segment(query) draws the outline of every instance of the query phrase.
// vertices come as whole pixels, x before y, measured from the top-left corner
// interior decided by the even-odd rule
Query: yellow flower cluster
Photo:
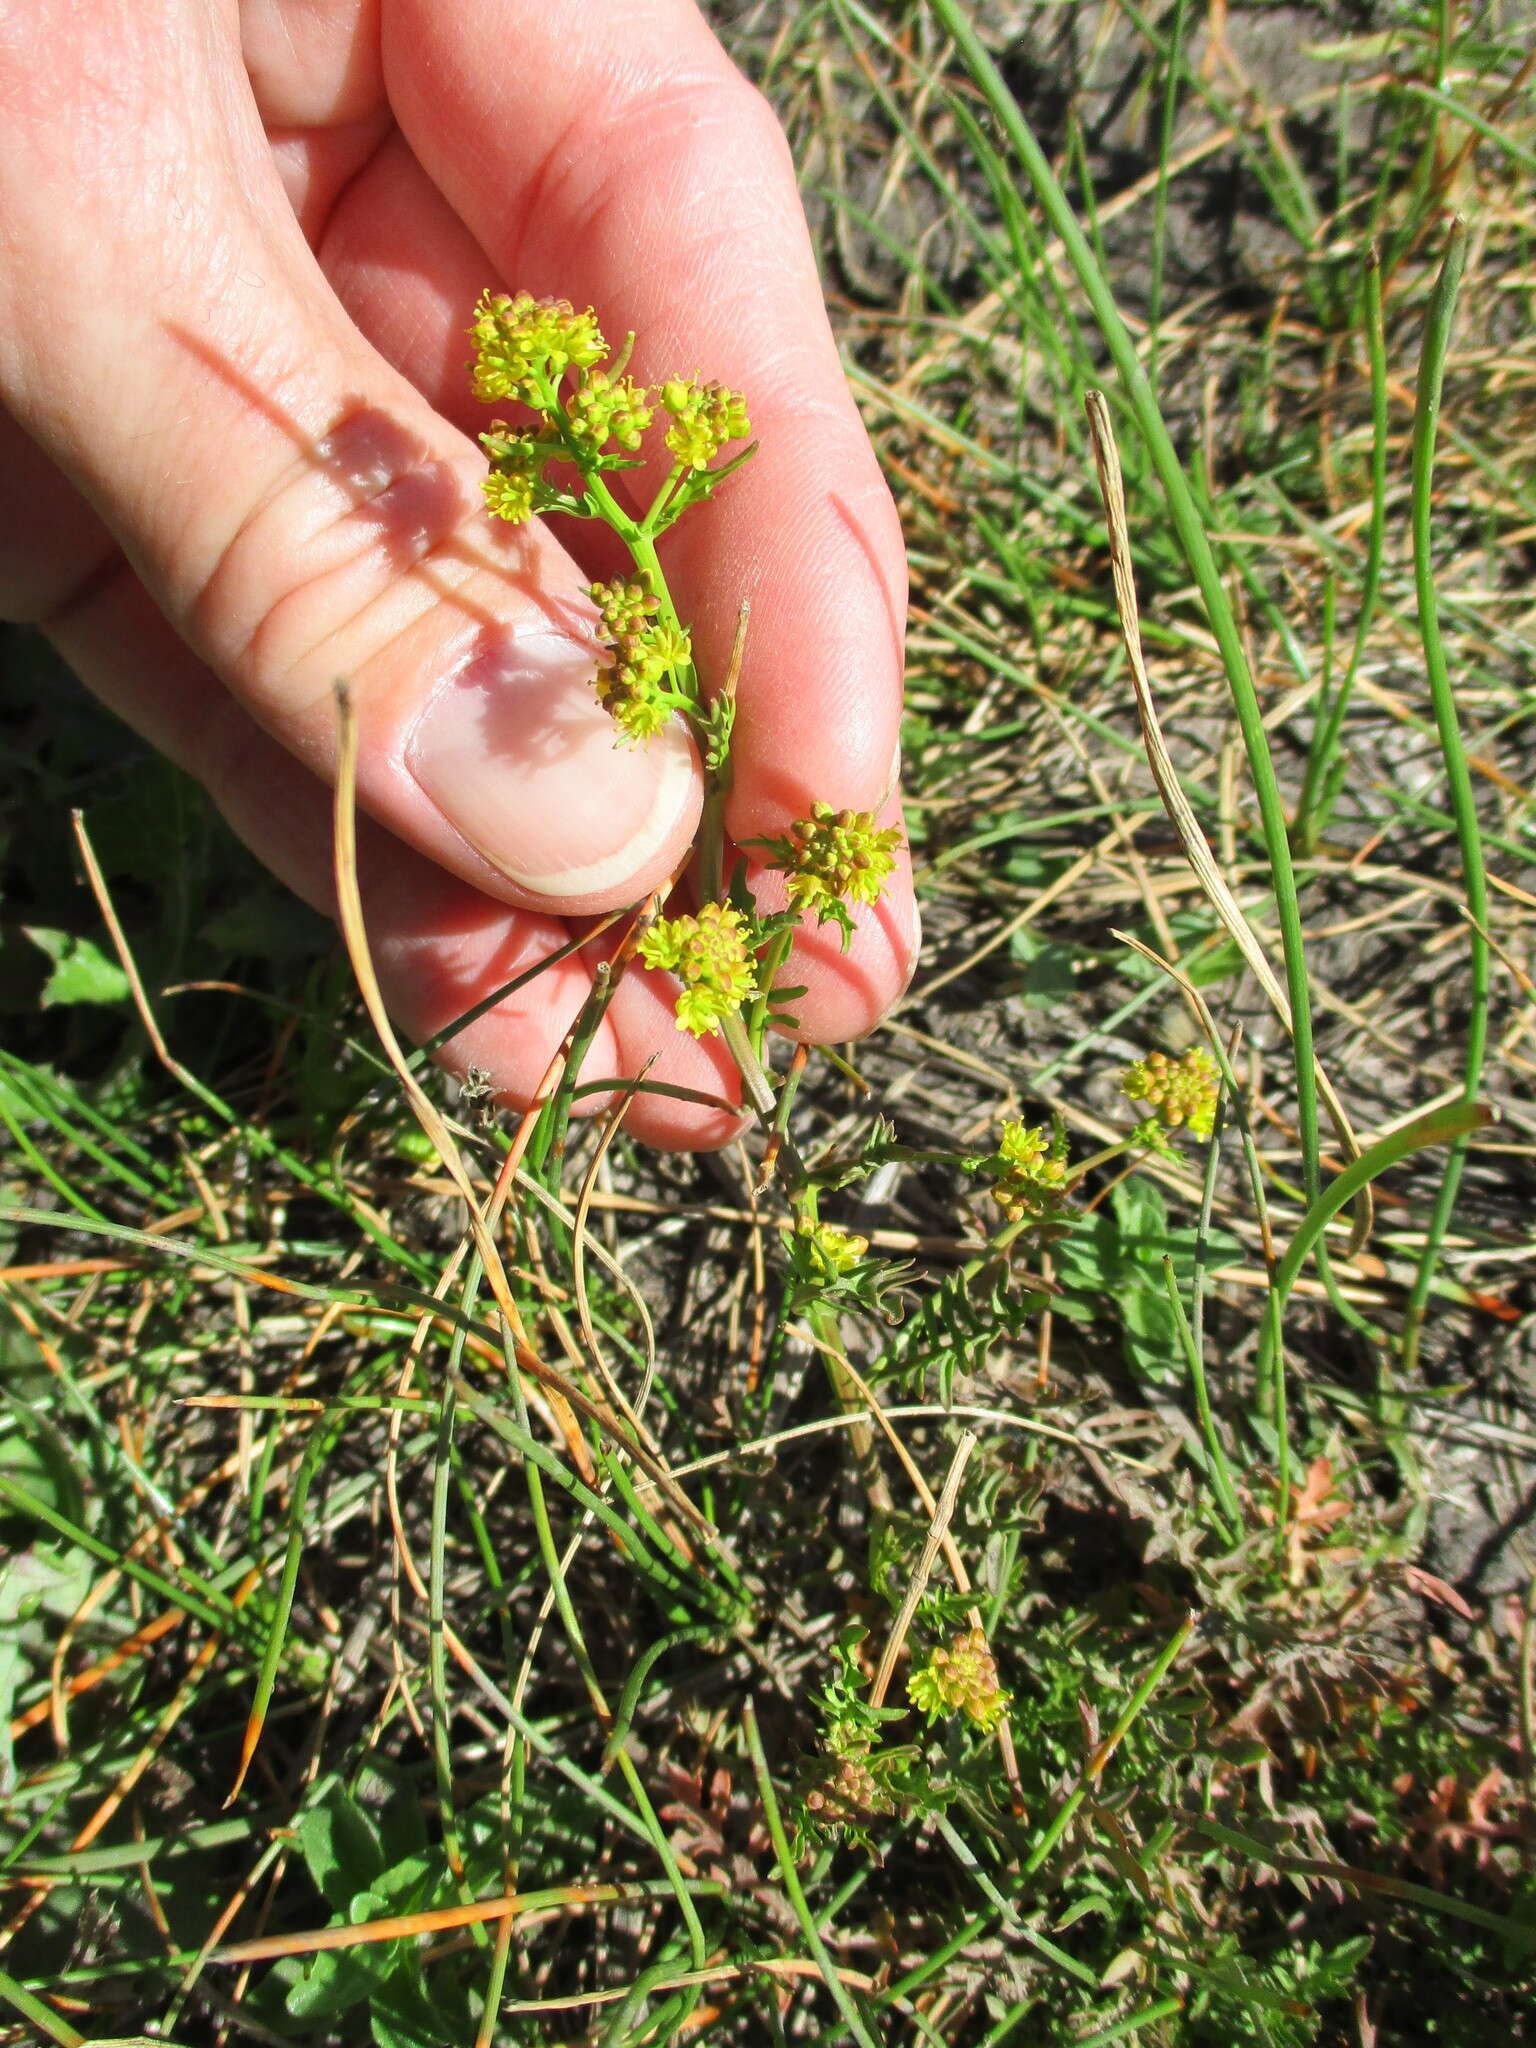
[[[1060,1205],[1068,1165],[1059,1141],[1043,1127],[1008,1121],[1003,1124],[997,1153],[992,1163],[994,1197],[1011,1222],[1049,1217]]]
[[[496,421],[490,431],[480,437],[493,465],[481,485],[488,510],[493,516],[513,524],[524,523],[533,513],[545,463],[555,451],[533,436],[509,429],[504,422]]]
[[[486,291],[477,304],[470,334],[476,352],[472,370],[475,395],[486,403],[515,398],[537,407],[542,405],[541,378],[555,384],[572,367],[580,369],[604,360],[609,350],[591,309],[579,313],[564,299],[536,299],[525,291],[513,296]]]
[[[672,422],[665,435],[666,444],[678,464],[698,471],[704,470],[727,443],[748,438],[751,430],[744,395],[731,391],[719,383],[673,377],[663,382],[659,392],[660,401]]]
[[[611,662],[598,670],[594,683],[600,700],[629,739],[643,740],[661,729],[680,697],[671,680],[692,661],[691,638],[685,629],[656,618],[660,601],[641,581],[615,582],[590,585],[590,592],[599,609],[601,637],[613,656]]]
[[[908,1682],[908,1693],[914,1705],[932,1719],[962,1711],[983,1733],[991,1730],[1003,1716],[1011,1696],[1000,1685],[996,1663],[982,1630],[977,1628],[955,1634],[948,1648],[936,1648],[926,1664],[914,1672]]]
[[[702,502],[752,453],[750,446],[716,467],[713,459],[730,443],[750,436],[745,398],[717,382],[673,375],[654,391],[626,374],[634,336],[613,357],[592,309],[578,310],[567,300],[485,291],[477,302],[470,327],[473,391],[485,403],[517,400],[536,416],[524,426],[498,418],[480,438],[491,468],[481,487],[489,514],[513,525],[550,511],[603,521],[619,536],[650,583],[640,591],[645,603],[617,623],[608,617],[603,585],[595,587],[614,659],[594,677],[595,692],[629,741],[646,741],[661,731],[675,710],[688,716],[712,768],[728,744],[730,699],[713,708],[705,699],[693,667],[690,643],[665,592],[653,544],[689,507]],[[660,413],[667,419],[665,438],[674,466],[642,518],[627,511],[603,480],[604,472],[642,467],[642,440]]]
[[[870,1249],[867,1237],[824,1223],[815,1223],[804,1217],[797,1226],[798,1233],[805,1241],[814,1263],[828,1280],[838,1278],[851,1272]]]
[[[902,841],[898,827],[876,829],[872,812],[836,809],[824,802],[816,802],[809,817],[793,824],[786,835],[758,842],[764,849],[769,866],[786,874],[786,892],[790,905],[803,913],[814,911],[821,923],[833,918],[851,933],[851,921],[845,906],[850,902],[876,903],[895,864],[895,851]]]
[[[643,433],[651,424],[655,413],[647,390],[625,375],[613,378],[595,369],[582,380],[567,402],[568,424],[574,438],[594,453],[601,452],[611,440],[631,452],[639,449]]]
[[[1220,1083],[1218,1068],[1204,1047],[1192,1047],[1175,1061],[1159,1050],[1128,1066],[1121,1078],[1122,1091],[1132,1100],[1146,1104],[1161,1124],[1170,1129],[1186,1128],[1197,1137],[1208,1138],[1213,1130]]]
[[[706,903],[696,915],[659,920],[641,940],[639,953],[646,966],[675,972],[682,984],[676,1006],[677,1026],[700,1038],[716,1028],[721,1018],[739,1010],[756,992],[756,965],[750,946],[750,928],[741,914],[728,904]]]

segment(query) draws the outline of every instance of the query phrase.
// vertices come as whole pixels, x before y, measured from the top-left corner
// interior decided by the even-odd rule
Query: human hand
[[[173,0],[149,14],[134,0],[0,0],[0,614],[37,620],[92,689],[200,780],[260,857],[302,896],[329,911],[333,679],[347,676],[358,715],[362,885],[375,961],[389,1007],[412,1036],[428,1037],[571,938],[568,921],[637,901],[683,862],[700,816],[700,768],[680,724],[647,748],[620,747],[593,694],[588,581],[616,567],[585,530],[497,529],[485,517],[464,327],[485,285],[592,303],[610,334],[637,331],[636,375],[696,370],[747,393],[760,450],[737,480],[667,537],[664,566],[707,677],[722,675],[742,600],[753,607],[736,726],[728,831],[739,841],[777,834],[818,800],[870,810],[890,797],[899,713],[904,564],[897,518],[840,375],[781,131],[687,0],[648,0],[618,10],[567,0]],[[801,939],[788,970],[806,1036],[837,1040],[869,1029],[906,982],[917,941],[906,863],[843,955],[832,928]],[[527,1101],[586,994],[598,944],[551,967],[449,1042],[450,1065],[483,1067],[509,1102]],[[587,1078],[638,1074],[737,1100],[736,1079],[721,1044],[677,1031],[665,976],[635,968],[624,976],[583,1069]],[[736,1119],[698,1104],[642,1093],[626,1120],[634,1135],[671,1147],[723,1143]]]

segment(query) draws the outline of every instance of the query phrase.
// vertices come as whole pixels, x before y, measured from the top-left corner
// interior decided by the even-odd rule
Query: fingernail
[[[518,886],[538,896],[578,898],[622,888],[691,828],[687,813],[698,802],[691,744],[680,725],[670,727],[644,748],[622,747],[590,684],[597,663],[591,648],[560,633],[498,635],[434,691],[407,741],[406,762],[416,782],[471,847]]]

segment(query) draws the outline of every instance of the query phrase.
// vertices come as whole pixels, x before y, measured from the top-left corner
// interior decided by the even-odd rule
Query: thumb
[[[366,344],[331,293],[283,197],[244,73],[232,12],[186,1],[146,17],[126,0],[100,5],[83,37],[66,0],[35,0],[51,64],[31,67],[0,22],[0,97],[10,117],[0,153],[0,394],[11,413],[86,494],[168,619],[249,712],[311,770],[333,769],[332,682],[347,675],[359,713],[359,798],[384,825],[481,889],[532,908],[582,912],[633,900],[677,866],[697,825],[700,775],[690,742],[679,727],[645,750],[621,749],[589,685],[595,661],[581,571],[541,528],[494,532],[482,509],[479,454]]]

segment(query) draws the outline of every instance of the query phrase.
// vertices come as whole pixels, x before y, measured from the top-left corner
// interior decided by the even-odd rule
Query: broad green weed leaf
[[[130,988],[121,967],[88,938],[45,927],[25,926],[26,936],[55,964],[39,996],[43,1008],[72,1004],[114,1004],[125,1000]]]
[[[386,1872],[383,1852],[371,1820],[341,1786],[333,1785],[302,1817],[295,1831],[311,1878],[334,1911],[347,1912],[358,1893],[375,1884]]]

